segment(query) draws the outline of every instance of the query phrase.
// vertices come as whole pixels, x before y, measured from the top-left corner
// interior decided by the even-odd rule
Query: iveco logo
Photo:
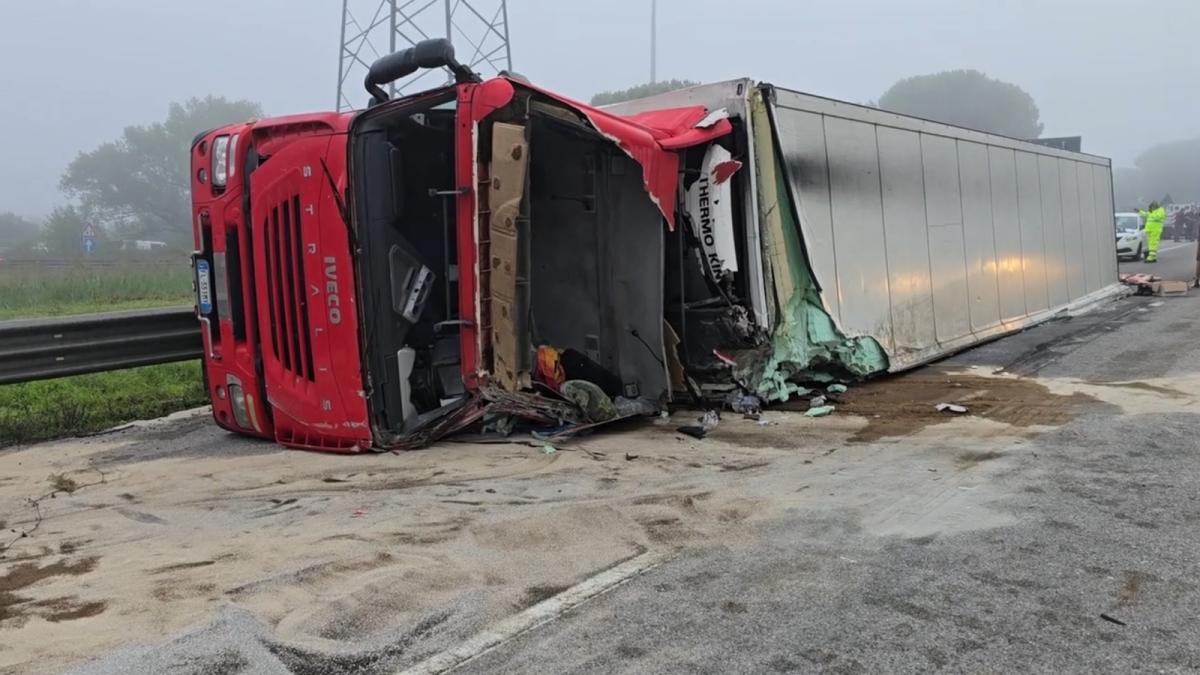
[[[336,259],[330,256],[324,257],[326,283],[325,281],[327,313],[330,324],[340,324],[341,320],[341,316],[339,290],[337,275]]]

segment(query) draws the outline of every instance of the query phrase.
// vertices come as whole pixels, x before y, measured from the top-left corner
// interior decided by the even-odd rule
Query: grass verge
[[[97,432],[130,421],[156,418],[181,410],[205,405],[208,401],[202,382],[200,363],[196,361],[168,364],[25,383],[0,386],[0,447]]]
[[[0,268],[0,320],[166,306],[176,304],[190,304],[193,300],[191,288],[191,269],[185,264],[159,264],[129,263],[107,267],[46,268],[9,266]]]

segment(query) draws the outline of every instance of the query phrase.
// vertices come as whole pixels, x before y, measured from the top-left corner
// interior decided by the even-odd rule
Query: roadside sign
[[[93,224],[89,222],[83,225],[81,233],[81,240],[82,248],[86,255],[90,255],[94,253],[96,249],[96,230]]]

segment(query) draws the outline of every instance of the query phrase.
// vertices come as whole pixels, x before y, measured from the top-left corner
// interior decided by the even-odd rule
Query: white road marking
[[[647,553],[629,560],[592,577],[560,593],[500,622],[494,626],[479,633],[456,646],[430,657],[424,661],[398,673],[398,675],[430,675],[447,672],[480,656],[527,632],[535,629],[558,618],[565,613],[589,600],[621,585],[667,561],[672,555],[661,553]]]
[[[1173,250],[1180,248],[1191,246],[1195,246],[1197,244],[1194,242],[1178,242],[1171,245],[1166,246],[1160,245],[1159,251],[1160,255],[1165,252]]]

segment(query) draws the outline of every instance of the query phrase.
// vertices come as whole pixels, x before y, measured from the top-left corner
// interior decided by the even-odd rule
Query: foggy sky
[[[1046,136],[1083,134],[1085,151],[1113,157],[1115,166],[1127,165],[1150,144],[1200,135],[1200,54],[1191,35],[1200,23],[1200,1],[1182,0],[659,0],[659,77],[713,81],[745,75],[816,94],[858,102],[875,99],[898,78],[949,69],[974,68],[1024,87],[1039,104]],[[78,152],[118,136],[125,125],[150,123],[165,118],[168,102],[210,94],[257,100],[270,115],[334,108],[341,4],[338,0],[4,0],[0,5],[0,137],[0,209],[39,217],[67,199],[56,188],[61,173]],[[649,0],[508,0],[515,69],[540,84],[584,100],[599,90],[621,88],[649,80]]]

